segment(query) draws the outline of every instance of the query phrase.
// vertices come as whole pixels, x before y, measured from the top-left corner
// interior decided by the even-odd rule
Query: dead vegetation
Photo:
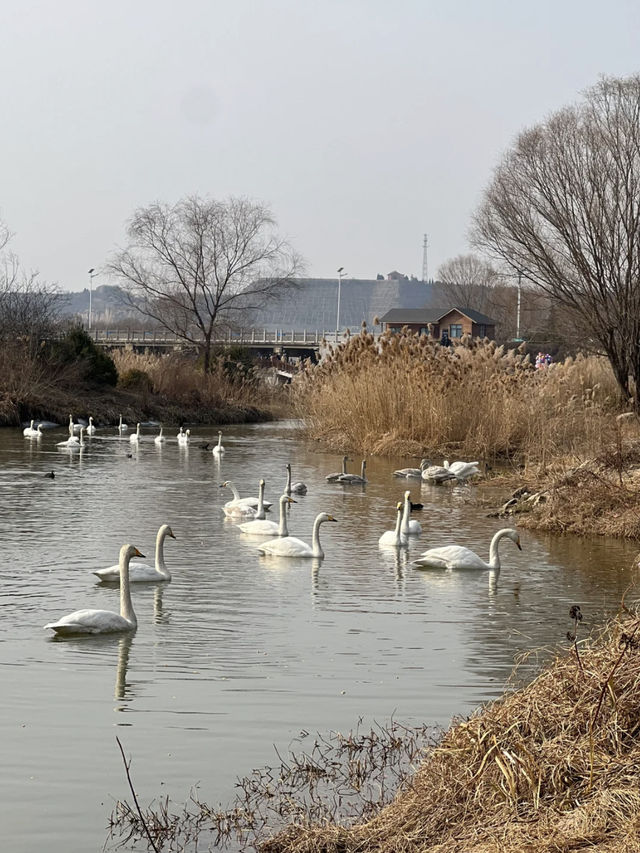
[[[451,348],[412,333],[384,334],[377,339],[365,330],[344,342],[318,366],[309,368],[294,382],[294,393],[300,415],[304,418],[310,435],[337,449],[377,455],[415,455],[456,453],[486,460],[517,459],[526,463],[573,455],[583,459],[598,452],[604,446],[615,446],[615,417],[622,409],[618,387],[606,358],[580,356],[538,371],[525,352],[496,346],[495,342],[464,339]]]
[[[566,853],[584,848],[608,853],[640,850],[640,618],[623,603],[619,617],[591,641],[577,637],[581,608],[571,607],[573,630],[568,632],[569,647],[552,661],[532,683],[479,710],[475,715],[452,726],[436,743],[428,744],[428,732],[398,728],[317,741],[310,752],[284,758],[278,771],[270,768],[241,781],[236,806],[226,811],[211,809],[194,797],[184,811],[172,814],[167,800],[143,813],[159,850],[203,849],[203,841],[216,845],[231,841],[265,853],[512,853]],[[139,816],[125,803],[119,803],[112,817],[112,838],[120,837],[122,845],[143,838],[144,830]],[[409,771],[419,757],[426,756],[413,776]],[[398,791],[389,803],[393,785]]]

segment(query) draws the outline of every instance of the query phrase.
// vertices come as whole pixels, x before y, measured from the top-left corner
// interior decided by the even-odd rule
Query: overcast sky
[[[87,269],[98,268],[125,237],[125,222],[136,207],[158,200],[172,202],[187,194],[247,196],[269,204],[282,231],[306,259],[310,276],[329,277],[341,266],[353,277],[367,278],[396,269],[421,277],[423,233],[429,233],[429,275],[446,259],[466,251],[470,217],[498,159],[519,130],[574,100],[602,74],[625,75],[640,71],[640,4],[635,0],[535,0],[291,0],[3,0],[0,33],[0,116],[0,215],[15,235],[11,245],[27,266],[64,289],[77,290],[87,285]]]

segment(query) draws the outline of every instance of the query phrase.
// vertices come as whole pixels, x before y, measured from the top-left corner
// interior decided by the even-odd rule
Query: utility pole
[[[428,283],[428,238],[425,232],[423,239],[423,252],[422,273],[422,277],[423,283]]]

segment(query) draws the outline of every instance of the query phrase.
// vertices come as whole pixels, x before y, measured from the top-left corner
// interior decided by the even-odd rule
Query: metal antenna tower
[[[424,283],[428,283],[428,238],[425,232],[423,239],[423,251],[422,274],[422,279]]]

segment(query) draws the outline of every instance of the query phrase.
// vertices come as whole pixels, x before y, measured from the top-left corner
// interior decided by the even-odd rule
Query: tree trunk
[[[205,340],[203,348],[203,370],[206,376],[211,372],[211,334],[205,336]]]

